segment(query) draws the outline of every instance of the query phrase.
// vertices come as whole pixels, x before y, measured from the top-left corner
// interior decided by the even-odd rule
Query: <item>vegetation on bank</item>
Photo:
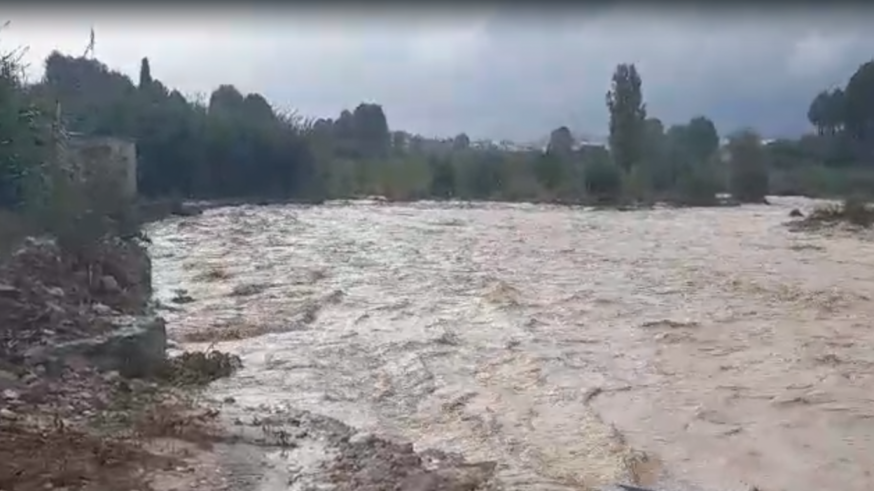
[[[813,209],[810,214],[799,221],[790,223],[792,228],[805,230],[822,228],[835,225],[848,224],[852,226],[866,228],[874,226],[874,208],[864,200],[854,197],[849,197],[840,202],[823,204]]]
[[[610,118],[608,146],[576,145],[568,127],[556,128],[544,150],[511,150],[473,141],[463,133],[448,139],[435,139],[391,129],[382,106],[363,103],[333,119],[307,120],[274,107],[259,94],[242,94],[233,86],[221,85],[207,98],[187,98],[152,76],[149,60],[143,58],[138,80],[131,79],[93,59],[67,56],[54,52],[45,60],[45,75],[37,84],[22,84],[13,56],[6,56],[0,79],[0,126],[5,144],[0,147],[0,206],[13,209],[27,206],[26,191],[34,185],[28,176],[43,163],[53,141],[52,118],[61,106],[59,126],[83,134],[134,137],[138,144],[139,190],[147,198],[316,200],[381,194],[395,200],[456,198],[564,202],[648,202],[662,200],[691,205],[716,204],[715,194],[729,191],[741,202],[758,202],[766,193],[829,196],[869,193],[874,182],[871,168],[873,105],[867,102],[874,83],[874,62],[863,64],[842,88],[819,94],[811,103],[807,116],[817,132],[798,139],[766,143],[751,129],[732,134],[724,146],[712,121],[702,115],[668,127],[648,111],[642,95],[642,78],[633,64],[618,65],[606,100]]]
[[[211,489],[220,489],[207,479],[219,480],[214,469],[197,465],[193,451],[225,437],[216,421],[217,411],[201,404],[184,386],[203,384],[230,374],[240,366],[238,358],[221,352],[187,353],[166,360],[162,346],[155,341],[142,349],[155,357],[157,373],[147,373],[145,360],[139,360],[136,372],[110,371],[95,358],[127,358],[128,352],[111,353],[110,342],[90,352],[58,349],[64,343],[99,338],[118,328],[118,318],[130,319],[147,314],[151,289],[149,257],[137,239],[142,239],[134,205],[111,175],[85,179],[66,158],[67,128],[51,106],[35,95],[39,88],[22,84],[16,54],[0,56],[0,202],[0,309],[0,488],[22,490],[53,489],[150,489],[157,479],[172,479],[184,488],[200,483]],[[29,235],[47,236],[20,242]],[[2,254],[16,248],[15,255]]]

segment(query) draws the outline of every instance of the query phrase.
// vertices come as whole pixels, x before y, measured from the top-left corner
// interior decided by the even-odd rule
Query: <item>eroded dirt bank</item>
[[[145,249],[135,242],[108,238],[73,248],[60,247],[54,239],[30,237],[0,262],[0,489],[19,491],[70,490],[96,491],[119,490],[222,489],[220,466],[204,462],[209,443],[222,436],[220,425],[210,425],[216,416],[214,409],[197,405],[189,393],[169,384],[166,376],[186,373],[180,359],[167,360],[165,324],[149,310],[151,265]]]
[[[680,481],[707,490],[759,489],[805,491],[874,489],[874,331],[870,327],[874,289],[874,242],[853,235],[830,236],[793,233],[782,226],[791,208],[810,208],[805,200],[777,199],[774,206],[622,212],[593,212],[533,205],[368,204],[226,208],[154,224],[151,231],[156,295],[173,308],[165,312],[170,336],[184,342],[212,343],[242,356],[244,367],[235,378],[213,384],[212,396],[234,398],[225,411],[252,429],[276,412],[286,419],[301,409],[336,419],[358,429],[413,442],[416,448],[458,453],[470,461],[495,461],[495,481],[507,489],[588,489],[618,481],[654,485]],[[313,447],[320,441],[291,433],[292,443],[276,455],[272,477],[255,485],[266,491],[318,480],[305,469],[337,449]]]

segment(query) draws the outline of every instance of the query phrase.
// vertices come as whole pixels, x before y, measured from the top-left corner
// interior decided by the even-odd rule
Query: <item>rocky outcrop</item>
[[[160,373],[166,362],[167,339],[164,319],[154,316],[122,316],[111,320],[113,328],[101,334],[71,341],[32,348],[25,355],[28,360],[36,361],[46,367],[49,373],[60,373],[69,359],[81,359],[97,369],[106,372],[115,371],[127,378],[153,377]]]
[[[147,251],[138,242],[108,239],[75,254],[63,251],[54,241],[47,239],[30,239],[0,267],[0,363],[56,369],[68,358],[83,358],[99,368],[117,371],[132,376],[140,376],[155,372],[157,364],[163,361],[166,347],[166,334],[163,320],[148,314],[148,304],[151,293],[151,264]]]
[[[59,246],[54,240],[32,239],[11,256],[0,258],[0,489],[32,490],[52,489],[223,489],[215,484],[217,471],[208,465],[188,465],[192,450],[214,439],[213,432],[220,433],[211,423],[217,413],[194,402],[185,391],[164,382],[176,382],[181,376],[167,381],[167,374],[184,367],[187,380],[211,380],[190,375],[201,367],[190,362],[191,356],[181,360],[166,360],[167,338],[164,320],[152,314],[149,304],[151,289],[151,265],[147,252],[138,242],[118,239]],[[231,372],[238,365],[228,365],[229,355],[217,354],[206,359],[219,367],[218,376]]]

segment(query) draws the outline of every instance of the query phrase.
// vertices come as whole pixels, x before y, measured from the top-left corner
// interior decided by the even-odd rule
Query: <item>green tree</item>
[[[822,91],[814,98],[808,108],[807,115],[808,120],[814,127],[820,136],[825,134],[826,123],[825,108],[829,102],[828,100],[829,96],[828,91]]]
[[[843,89],[837,88],[829,93],[824,113],[824,122],[828,133],[833,136],[843,130],[844,122],[846,115],[846,99]]]
[[[36,184],[33,179],[38,178],[35,174],[41,162],[47,155],[45,151],[46,135],[44,129],[47,122],[38,109],[26,96],[18,62],[18,52],[0,54],[0,208],[16,208],[24,204],[26,192],[29,184]]]
[[[461,150],[465,150],[469,149],[471,143],[470,139],[467,134],[462,133],[453,138],[452,144],[452,148],[457,151]]]
[[[685,140],[685,145],[689,152],[690,156],[696,164],[701,165],[706,164],[716,153],[719,147],[719,136],[716,128],[713,122],[709,119],[703,116],[696,116],[690,120],[686,126],[686,130],[684,136]]]
[[[644,141],[646,110],[642,94],[642,81],[634,64],[619,64],[613,75],[611,88],[606,97],[609,114],[609,145],[613,160],[624,172],[628,173],[634,165],[641,161]]]
[[[869,61],[859,67],[855,73],[851,76],[844,90],[843,102],[842,106],[844,110],[844,123],[851,137],[862,145],[869,159],[870,151],[874,149],[874,61]]]
[[[352,115],[354,140],[359,151],[367,158],[383,158],[388,155],[391,145],[391,136],[386,117],[381,106],[377,104],[362,103],[356,107]]]
[[[675,201],[688,206],[710,206],[717,203],[716,194],[720,192],[721,188],[716,172],[709,163],[684,168],[682,172],[678,174],[675,186],[675,193],[673,197]]]
[[[584,184],[587,193],[592,196],[601,201],[615,201],[621,193],[622,187],[622,171],[614,164],[608,160],[598,159],[586,163],[584,169]]]
[[[561,160],[568,160],[571,156],[573,151],[574,139],[570,130],[566,126],[562,126],[550,132],[550,136],[546,151],[547,154],[554,159]]]
[[[730,172],[729,189],[734,198],[742,202],[758,203],[763,201],[768,191],[768,170],[767,153],[762,144],[760,136],[752,130],[743,130],[731,136],[728,145]]]
[[[141,89],[145,89],[151,85],[153,80],[151,74],[150,64],[148,58],[144,57],[141,61],[141,65],[139,75],[139,83],[138,87]]]

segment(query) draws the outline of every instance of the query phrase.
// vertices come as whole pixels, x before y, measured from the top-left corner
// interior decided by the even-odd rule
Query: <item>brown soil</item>
[[[86,337],[112,328],[111,316],[143,314],[151,291],[149,258],[142,246],[130,242],[108,241],[94,246],[88,253],[66,254],[51,240],[30,240],[0,265],[0,489],[20,491],[54,489],[77,490],[161,490],[167,482],[193,489],[217,489],[205,475],[215,476],[213,468],[206,472],[193,465],[220,433],[213,422],[218,412],[203,407],[185,392],[156,382],[124,379],[116,373],[98,373],[82,358],[65,359],[59,368],[31,355],[32,348]],[[190,374],[198,369],[186,360],[201,358],[189,355],[187,359],[169,364],[170,368],[185,368],[188,383],[199,381]],[[204,358],[208,369],[214,365],[228,373],[227,361],[214,354]]]

